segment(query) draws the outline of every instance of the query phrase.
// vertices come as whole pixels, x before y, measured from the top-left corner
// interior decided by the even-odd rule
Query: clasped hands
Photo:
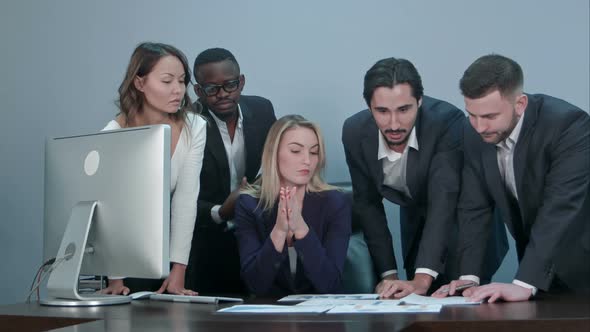
[[[283,249],[285,241],[288,245],[292,245],[293,239],[301,239],[305,237],[309,231],[309,227],[305,222],[301,214],[302,205],[303,201],[297,197],[297,187],[280,187],[279,200],[276,222],[271,235],[275,247],[280,253]],[[300,188],[299,190],[305,190]]]

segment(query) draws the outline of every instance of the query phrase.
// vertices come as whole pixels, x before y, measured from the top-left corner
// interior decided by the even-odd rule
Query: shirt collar
[[[378,153],[378,161],[386,157],[391,161],[397,160],[401,157],[403,153],[399,153],[394,151],[389,148],[385,139],[378,129],[379,142]],[[419,146],[417,138],[415,131],[415,125],[412,129],[408,142],[404,150],[404,154],[408,149],[410,147],[416,150],[419,150]]]
[[[519,119],[516,125],[509,136],[504,140],[495,145],[499,147],[506,147],[510,149],[512,149],[516,144],[522,128],[522,125],[524,117],[524,112],[523,114]]]

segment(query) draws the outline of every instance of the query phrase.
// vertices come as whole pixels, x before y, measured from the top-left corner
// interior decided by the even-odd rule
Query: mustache
[[[215,103],[215,105],[222,103],[229,102],[236,104],[234,103],[236,102],[232,99],[228,98],[224,98],[219,100],[218,99]]]
[[[401,128],[396,130],[390,129],[386,129],[384,133],[387,134],[391,133],[392,134],[397,134],[406,133],[407,131],[408,130],[404,129]]]

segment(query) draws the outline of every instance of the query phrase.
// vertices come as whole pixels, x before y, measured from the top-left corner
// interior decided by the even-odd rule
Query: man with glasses
[[[197,217],[186,275],[186,286],[202,293],[225,293],[242,294],[247,291],[240,278],[240,269],[238,248],[233,232],[234,205],[241,187],[247,182],[252,182],[259,172],[263,145],[270,127],[276,120],[273,107],[270,101],[262,97],[240,95],[245,83],[245,76],[241,74],[239,65],[232,53],[223,48],[212,48],[204,51],[197,56],[194,63],[195,91],[203,108],[202,114],[208,121],[207,138],[200,177],[201,185],[197,206]]]

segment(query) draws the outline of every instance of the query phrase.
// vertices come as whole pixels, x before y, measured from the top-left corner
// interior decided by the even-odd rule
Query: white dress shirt
[[[406,170],[409,147],[418,150],[419,148],[415,133],[415,129],[412,129],[408,142],[403,152],[404,153],[399,153],[389,148],[385,139],[379,130],[378,133],[379,137],[378,160],[382,160],[382,164],[384,179],[382,184],[391,188],[404,193],[407,197],[411,198],[411,195],[407,186],[406,177]]]
[[[518,196],[516,188],[513,160],[515,147],[520,133],[524,116],[521,116],[511,134],[504,140],[496,144],[497,150],[497,157],[499,170],[506,187],[513,196],[518,200]]]
[[[230,174],[230,191],[232,191],[239,187],[241,181],[245,174],[246,162],[246,155],[243,131],[243,119],[241,110],[238,104],[238,118],[233,139],[231,139],[226,123],[215,116],[213,112],[210,113],[220,132],[226,153]],[[220,205],[214,205],[211,210],[211,217],[217,224],[224,222],[224,221],[219,214]]]
[[[412,198],[407,184],[406,177],[406,172],[409,149],[411,148],[417,151],[419,150],[419,146],[414,128],[413,128],[408,139],[408,142],[403,152],[399,153],[394,151],[389,148],[385,139],[379,130],[377,133],[379,137],[378,160],[382,160],[383,175],[384,175],[383,185],[387,186],[395,190],[403,192],[407,197]],[[427,268],[417,268],[415,273],[425,273],[435,278],[439,275],[437,272]],[[381,278],[397,273],[397,269],[385,271],[381,274]]]

